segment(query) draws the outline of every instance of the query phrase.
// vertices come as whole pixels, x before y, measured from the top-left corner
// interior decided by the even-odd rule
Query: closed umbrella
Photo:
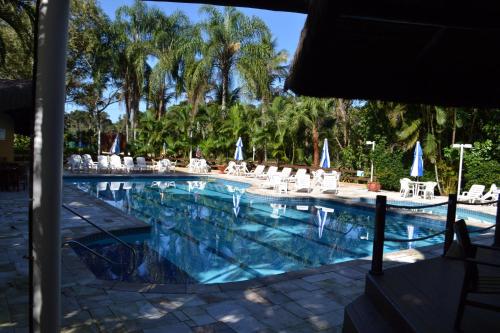
[[[419,141],[417,141],[414,152],[414,158],[411,169],[410,174],[410,176],[415,177],[419,177],[423,176],[423,160],[422,156],[423,154],[421,146]]]
[[[119,134],[117,134],[110,150],[110,154],[119,154],[120,152],[120,141]]]
[[[329,155],[328,142],[326,138],[325,137],[322,152],[322,153],[320,165],[321,168],[330,168],[330,160]]]
[[[236,161],[240,161],[244,159],[242,149],[243,145],[241,137],[239,137],[237,142],[236,144],[236,148],[234,158]]]
[[[166,152],[166,144],[164,141],[162,149],[161,156],[165,157],[167,153]]]

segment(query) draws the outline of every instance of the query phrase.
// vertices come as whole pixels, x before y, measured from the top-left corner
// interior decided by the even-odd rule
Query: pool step
[[[365,332],[376,333],[394,333],[399,332],[392,328],[377,309],[368,296],[362,295],[353,302],[348,305],[345,309],[344,316],[343,333],[350,333]]]
[[[456,332],[453,326],[459,301],[461,286],[463,281],[464,267],[462,262],[439,257],[422,261],[385,270],[383,275],[378,276],[366,275],[365,294],[346,307],[343,333],[359,333],[378,332],[380,328],[390,332],[435,333]],[[500,314],[467,306],[461,328],[466,332],[497,332],[500,325]],[[483,296],[487,302],[491,302],[491,295]],[[500,303],[500,299],[496,298],[496,303]]]

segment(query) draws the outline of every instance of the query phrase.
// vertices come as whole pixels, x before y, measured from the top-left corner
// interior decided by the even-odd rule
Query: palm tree
[[[216,7],[210,6],[204,6],[199,10],[209,17],[201,23],[201,28],[207,36],[206,44],[203,51],[203,56],[207,58],[219,79],[222,91],[221,96],[221,108],[224,114],[227,105],[231,80],[231,73],[241,58],[242,50],[253,44],[259,44],[264,36],[270,35],[268,28],[263,21],[255,17],[249,18],[239,11],[232,7],[225,7],[221,13]]]
[[[319,136],[322,123],[326,120],[334,105],[334,99],[323,99],[307,97],[299,97],[296,104],[291,106],[289,110],[292,113],[291,118],[291,126],[296,128],[301,124],[305,125],[305,127],[311,131],[313,151],[313,166],[318,167],[320,158],[319,149]]]
[[[142,95],[147,77],[148,68],[147,57],[152,54],[153,42],[153,33],[157,24],[157,20],[162,14],[156,9],[152,8],[148,8],[146,4],[138,0],[136,0],[131,7],[123,6],[117,9],[115,25],[116,38],[118,42],[117,52],[118,60],[116,63],[116,70],[117,82],[121,85],[122,91],[122,98],[125,105],[127,122],[126,129],[127,141],[129,138],[129,123],[135,140],[136,134],[135,128],[137,115],[139,111],[139,105]]]

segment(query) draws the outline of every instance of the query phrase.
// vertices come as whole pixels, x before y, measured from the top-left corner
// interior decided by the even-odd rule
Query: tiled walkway
[[[162,285],[119,283],[97,280],[78,259],[73,250],[66,248],[62,251],[63,260],[62,275],[62,298],[63,332],[169,332],[340,332],[343,319],[343,307],[363,292],[365,275],[370,265],[369,258],[297,272],[292,272],[250,281],[217,285]],[[27,261],[23,258],[27,250],[27,194],[17,193],[0,193],[0,332],[27,332]],[[65,186],[63,202],[108,230],[143,227],[145,223],[125,215],[118,210]],[[441,254],[441,246],[393,252],[386,257],[385,267],[416,261]],[[96,232],[84,222],[63,209],[62,234],[64,239],[82,236]]]

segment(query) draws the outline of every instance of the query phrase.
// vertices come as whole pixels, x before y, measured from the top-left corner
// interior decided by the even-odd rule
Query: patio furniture
[[[338,192],[338,179],[336,174],[324,174],[323,179],[321,183],[320,190],[320,192],[334,192],[336,195]]]
[[[251,171],[246,173],[245,176],[250,177],[257,177],[263,173],[265,169],[265,166],[263,165],[258,165],[255,169]]]
[[[275,166],[270,166],[267,171],[267,172],[262,173],[260,176],[257,177],[260,179],[267,179],[269,180],[273,174],[277,173],[278,168]]]
[[[150,169],[146,162],[146,161],[144,157],[136,157],[136,165],[138,170],[142,171],[146,171]]]
[[[90,154],[84,154],[83,156],[82,154],[83,160],[83,168],[87,170],[87,171],[92,170],[98,171],[98,163],[94,162]]]
[[[297,177],[308,174],[307,173],[307,169],[305,169],[301,168],[300,170],[299,168],[295,174],[295,175],[289,177],[288,180],[290,182],[296,182],[297,178]]]
[[[475,184],[470,187],[469,191],[466,191],[461,194],[463,195],[459,195],[458,200],[461,201],[468,201],[472,203],[476,201],[480,201],[482,196],[483,190],[484,192],[485,186],[483,185],[479,185]]]
[[[500,293],[500,264],[491,262],[478,260],[477,255],[478,249],[488,251],[495,251],[496,256],[500,248],[493,247],[477,244],[473,244],[470,239],[466,224],[464,220],[460,220],[454,223],[454,229],[461,252],[461,256],[459,259],[463,261],[465,270],[464,278],[460,295],[460,299],[454,325],[456,330],[460,332],[460,328],[466,306],[471,306],[493,311],[500,312],[500,306],[494,302]],[[491,295],[492,302],[485,302],[486,297],[469,299],[468,294],[474,294]],[[487,273],[492,274],[493,271],[495,275],[485,275],[477,266],[488,268]]]
[[[412,182],[407,178],[402,178],[404,179],[400,179],[400,196],[404,197],[408,197],[410,194],[411,192],[413,195],[413,186],[410,186],[410,182]]]
[[[123,160],[124,160],[124,167],[126,170],[126,171],[130,173],[131,170],[135,170],[136,168],[135,164],[134,166],[133,158],[129,156],[125,156]]]
[[[224,171],[225,174],[231,175],[235,174],[236,170],[235,168],[236,164],[234,161],[230,161],[228,164],[228,165]]]
[[[434,198],[434,194],[435,188],[437,185],[437,183],[435,182],[425,182],[423,187],[419,189],[418,196],[422,195],[424,199],[432,199]]]
[[[325,173],[326,172],[322,169],[318,169],[318,170],[312,172],[313,179],[312,184],[313,186],[317,186],[318,184],[320,187],[323,180],[323,176]]]
[[[494,201],[498,201],[500,191],[497,187],[496,184],[492,184],[488,192],[481,196],[480,200],[481,202]]]
[[[248,171],[246,163],[247,162],[243,162],[239,164],[235,164],[235,175],[240,176],[240,175],[244,175],[248,173]]]
[[[110,169],[109,160],[108,156],[100,155],[98,157],[98,170],[102,170],[109,171]]]
[[[288,181],[291,175],[292,169],[288,167],[284,167],[286,168],[283,168],[280,174],[280,176],[284,181]]]
[[[299,175],[296,180],[295,189],[296,193],[297,192],[305,190],[309,193],[311,189],[311,180],[310,176],[306,174],[307,175]]]
[[[111,170],[120,172],[126,170],[125,166],[122,164],[120,156],[116,155],[111,155],[109,161],[109,165]]]
[[[71,172],[80,171],[82,168],[82,158],[80,155],[74,154],[70,156],[68,160],[68,163],[70,167]]]

